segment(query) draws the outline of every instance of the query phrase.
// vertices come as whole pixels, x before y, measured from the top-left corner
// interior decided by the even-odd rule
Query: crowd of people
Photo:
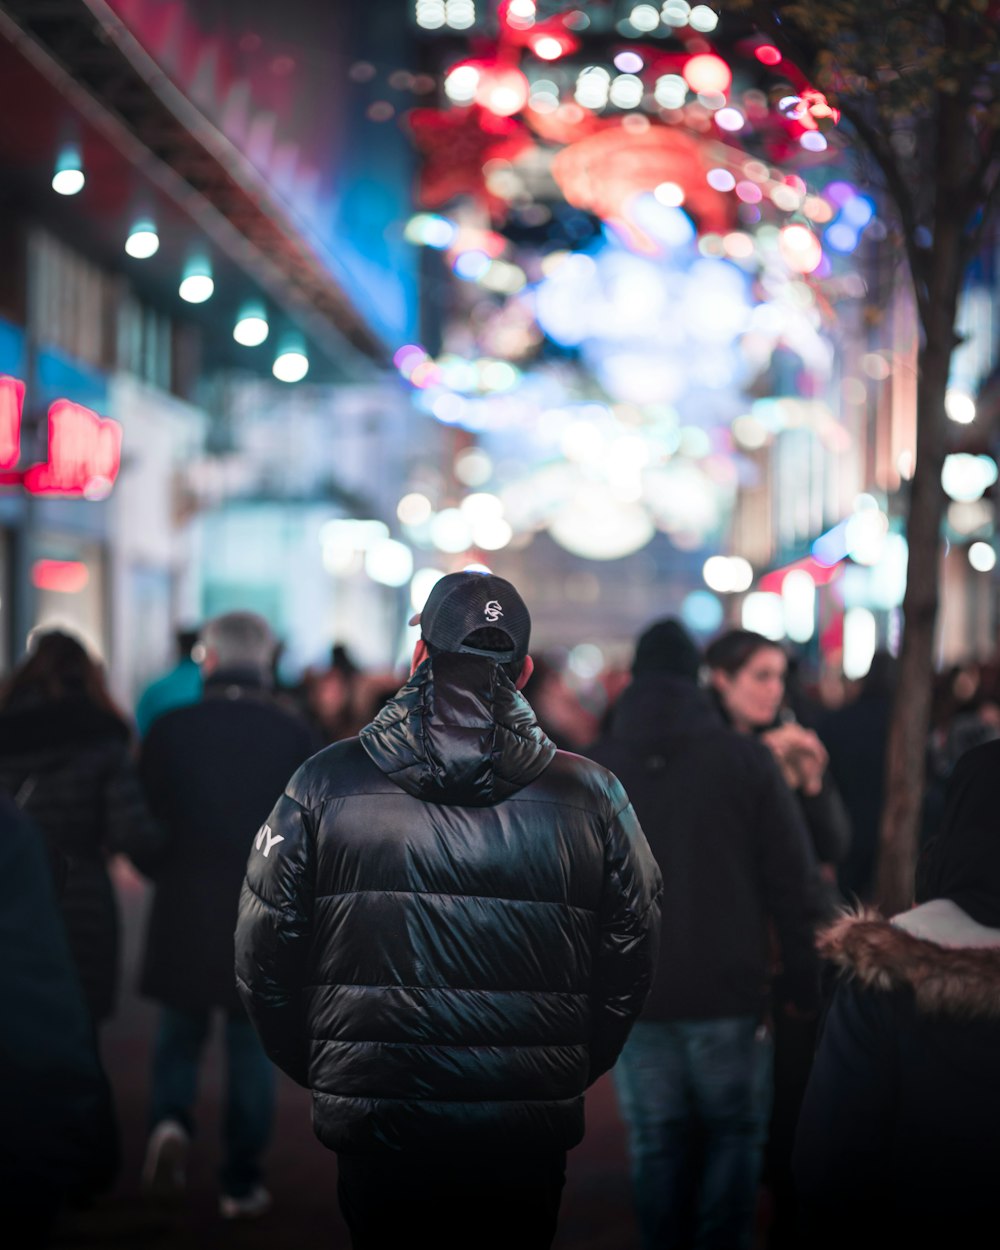
[[[993,817],[1000,735],[1000,682],[990,667],[965,665],[938,678],[914,910],[889,919],[873,911],[885,751],[896,671],[884,654],[855,688],[809,686],[784,646],[747,630],[726,630],[703,650],[674,618],[658,620],[638,635],[630,664],[584,689],[556,655],[529,655],[530,613],[514,586],[492,575],[454,574],[438,582],[416,622],[421,632],[408,676],[364,673],[342,644],[292,687],[278,678],[278,642],[260,616],[233,611],[179,635],[178,665],[143,692],[132,718],[114,704],[100,663],[64,631],[39,632],[0,688],[0,850],[5,1135],[0,1135],[0,1186],[9,1209],[22,1209],[42,1246],[59,1212],[109,1190],[121,1165],[113,1092],[101,1064],[101,1029],[115,1010],[120,978],[119,911],[108,863],[123,855],[153,884],[139,990],[160,1007],[150,1067],[144,1189],[158,1199],[183,1194],[203,1050],[216,1020],[222,1021],[227,1077],[218,1209],[223,1219],[254,1219],[273,1205],[262,1166],[274,1119],[275,1065],[313,1092],[315,1132],[338,1156],[340,1204],[357,1249],[387,1246],[422,1224],[437,1246],[549,1246],[555,1233],[567,1151],[582,1138],[584,1090],[610,1070],[626,1132],[643,1250],[878,1244],[907,1233],[953,1238],[995,1207],[989,1165],[1000,1139],[992,1056],[1000,1035],[1000,844]]]

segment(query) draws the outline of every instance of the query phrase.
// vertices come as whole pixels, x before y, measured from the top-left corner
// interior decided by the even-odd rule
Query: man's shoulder
[[[304,807],[314,808],[332,799],[349,797],[369,793],[401,792],[385,777],[369,758],[358,737],[351,737],[332,744],[315,753],[299,767],[289,783],[286,791],[290,798]]]
[[[545,801],[585,808],[596,813],[612,814],[629,802],[624,789],[614,773],[596,760],[564,750],[557,750],[550,763],[538,778],[513,797],[533,801]]]

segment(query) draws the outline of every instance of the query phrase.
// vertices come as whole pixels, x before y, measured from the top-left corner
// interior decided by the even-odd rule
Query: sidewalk
[[[120,1009],[103,1036],[104,1059],[116,1093],[123,1140],[124,1167],[116,1190],[90,1210],[64,1218],[54,1245],[58,1250],[85,1247],[132,1250],[148,1246],[160,1250],[257,1250],[279,1246],[286,1250],[350,1250],[350,1242],[336,1202],[336,1158],[313,1137],[310,1118],[310,1095],[285,1077],[279,1077],[276,1133],[266,1163],[267,1183],[275,1199],[272,1211],[255,1221],[231,1222],[219,1218],[216,1178],[222,1085],[220,1040],[214,1037],[204,1071],[198,1112],[199,1132],[192,1145],[188,1171],[189,1187],[184,1203],[173,1210],[152,1205],[140,1194],[139,1177],[144,1152],[147,1076],[157,1009],[136,996],[133,989],[147,902],[146,887],[126,869],[117,874],[124,921],[124,981]],[[631,1208],[623,1132],[609,1078],[605,1077],[589,1093],[587,1107],[588,1136],[569,1156],[568,1178],[554,1250],[637,1250],[638,1242]]]

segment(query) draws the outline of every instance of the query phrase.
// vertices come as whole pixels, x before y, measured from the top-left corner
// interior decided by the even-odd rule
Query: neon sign
[[[31,494],[103,499],[110,493],[120,468],[122,429],[118,422],[100,416],[92,410],[67,399],[57,399],[48,408],[48,460],[19,472],[16,468],[20,455],[20,441],[25,385],[21,380],[0,375],[0,484],[20,484]]]

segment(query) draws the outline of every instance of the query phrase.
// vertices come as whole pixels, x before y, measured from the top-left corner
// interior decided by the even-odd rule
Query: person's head
[[[421,611],[410,619],[410,625],[420,625],[421,636],[414,649],[411,671],[415,670],[427,657],[443,652],[459,652],[481,655],[496,661],[519,689],[526,683],[534,667],[528,652],[531,624],[529,612],[520,595],[511,583],[495,575],[470,572],[458,572],[441,577],[431,591]]]
[[[741,629],[729,631],[712,642],[707,649],[705,658],[710,671],[710,679],[733,726],[744,733],[772,725],[778,715],[784,695],[787,658],[779,644],[757,633]]]
[[[973,748],[960,757],[949,780],[945,812],[938,830],[926,840],[918,858],[915,885],[915,902],[921,903],[940,898],[950,899],[981,925],[1000,929],[1000,830],[996,818],[1000,795],[1000,742],[993,741]]]
[[[699,649],[683,626],[675,618],[664,618],[650,625],[638,639],[632,666],[633,677],[655,672],[664,674],[696,684],[698,680],[702,659]]]
[[[276,641],[266,621],[258,614],[246,611],[233,611],[213,618],[203,626],[200,637],[202,651],[201,668],[206,677],[218,671],[231,671],[252,672],[267,684],[272,678],[272,663]]]
[[[14,708],[45,703],[71,697],[85,698],[105,711],[120,715],[108,691],[102,666],[91,655],[77,638],[60,630],[35,631],[30,639],[27,653],[0,689],[0,707]]]

